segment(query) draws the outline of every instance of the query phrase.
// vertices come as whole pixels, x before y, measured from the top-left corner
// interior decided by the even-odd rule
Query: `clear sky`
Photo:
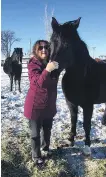
[[[45,7],[47,3],[48,9],[48,14],[51,15],[51,12],[54,8],[54,17],[61,23],[72,20],[79,18],[77,17],[82,17],[78,31],[80,35],[80,36],[88,46],[91,56],[93,56],[93,47],[96,47],[94,51],[94,57],[97,57],[101,55],[106,55],[106,0],[2,0],[1,9],[2,9],[1,18],[1,26],[2,30],[11,30],[15,32],[16,36],[17,37],[22,38],[20,42],[15,43],[13,47],[22,47],[25,54],[29,49],[30,51],[30,38],[31,40],[31,45],[33,45],[36,40],[41,39],[46,39],[45,30],[44,20],[45,12]]]

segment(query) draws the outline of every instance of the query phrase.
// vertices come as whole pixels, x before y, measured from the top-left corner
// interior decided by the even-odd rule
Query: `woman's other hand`
[[[50,60],[46,67],[46,69],[49,73],[50,72],[54,70],[59,68],[59,63],[55,61],[53,61],[51,62]]]

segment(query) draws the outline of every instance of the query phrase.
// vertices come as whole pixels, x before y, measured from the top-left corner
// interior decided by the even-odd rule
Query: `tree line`
[[[1,31],[1,51],[2,53],[5,57],[6,58],[11,56],[11,49],[13,45],[15,42],[19,42],[21,39],[16,37],[15,32],[10,30],[3,30],[5,31]],[[48,8],[46,4],[45,7],[44,18],[43,20],[45,28],[45,34],[46,38],[49,42],[51,34],[52,30],[51,32],[52,29],[51,28],[51,19],[54,13],[54,9],[51,10],[51,15],[48,14]]]
[[[5,57],[5,58],[10,57],[11,53],[11,50],[12,46],[15,42],[19,42],[21,39],[16,37],[15,34],[15,32],[10,30],[3,30],[5,31],[1,31],[1,51]]]

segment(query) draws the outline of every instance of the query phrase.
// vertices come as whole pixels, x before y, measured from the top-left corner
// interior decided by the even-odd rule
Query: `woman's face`
[[[41,42],[39,46],[38,44],[36,48],[36,53],[39,59],[40,58],[42,60],[44,60],[48,58],[49,52],[49,47],[45,42]]]

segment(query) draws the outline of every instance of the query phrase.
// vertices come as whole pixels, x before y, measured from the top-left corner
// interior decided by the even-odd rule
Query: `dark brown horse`
[[[16,89],[16,81],[18,81],[19,90],[21,93],[20,83],[21,79],[22,67],[22,59],[23,55],[22,48],[14,48],[14,50],[12,56],[7,58],[5,61],[4,66],[3,64],[3,69],[6,74],[8,74],[8,75],[10,79],[10,91],[14,90],[13,89],[13,80],[14,78],[15,86],[15,91]]]
[[[52,27],[53,31],[50,42],[51,42],[51,54],[50,59],[59,62],[59,68],[57,71],[58,75],[64,68],[66,72],[63,77],[62,82],[62,87],[71,115],[71,128],[70,139],[72,147],[74,144],[74,138],[76,135],[76,127],[78,110],[78,106],[81,106],[83,109],[83,118],[84,120],[83,125],[85,132],[85,151],[86,155],[91,153],[90,148],[91,141],[90,141],[91,119],[93,111],[93,105],[96,104],[105,103],[106,101],[106,63],[104,62],[98,62],[93,59],[89,54],[86,44],[81,39],[79,35],[78,34],[77,29],[80,23],[80,21],[81,17],[76,20],[67,22],[63,24],[59,24],[55,18],[52,18]],[[106,125],[106,108],[104,114],[102,123]],[[52,77],[55,76],[56,70],[53,74],[52,72]]]

